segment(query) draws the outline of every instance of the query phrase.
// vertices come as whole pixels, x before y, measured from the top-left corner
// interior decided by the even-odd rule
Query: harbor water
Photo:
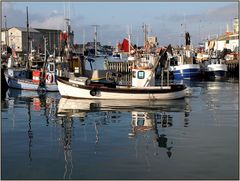
[[[166,101],[99,101],[61,98],[60,93],[39,94],[35,92],[10,89],[2,93],[1,109],[2,129],[2,158],[1,171],[2,179],[137,179],[239,179],[239,163],[238,116],[239,104],[238,99],[239,85],[238,81],[200,81],[186,82],[190,90],[188,95],[185,99]]]

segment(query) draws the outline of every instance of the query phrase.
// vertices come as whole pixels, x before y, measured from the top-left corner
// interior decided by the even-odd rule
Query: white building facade
[[[233,30],[231,33],[229,30],[228,25],[226,31],[224,35],[218,36],[216,38],[208,40],[205,43],[205,51],[210,51],[208,50],[212,49],[215,51],[221,51],[226,48],[227,49],[231,49],[231,51],[232,51],[236,50],[239,46],[239,20],[238,18],[234,18],[233,23]]]
[[[213,49],[215,51],[221,51],[226,48],[231,50],[232,51],[236,50],[237,47],[239,47],[239,34],[235,34],[231,35],[226,35],[215,39],[209,40],[205,42],[205,51],[209,51],[209,49]]]

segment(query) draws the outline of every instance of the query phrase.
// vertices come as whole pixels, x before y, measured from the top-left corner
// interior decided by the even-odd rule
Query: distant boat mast
[[[5,38],[6,50],[7,52],[8,40],[8,35],[7,22],[7,18],[8,17],[4,16],[5,20]]]
[[[85,46],[85,30],[83,28],[83,54],[84,56]]]
[[[129,54],[130,56],[131,46],[131,39],[132,29],[132,25],[130,26],[128,26],[128,48]]]
[[[145,47],[148,52],[148,47],[147,49],[148,43],[148,39],[147,41],[148,35],[148,27],[145,23],[143,26],[144,38],[144,49]]]
[[[67,59],[70,59],[70,53],[73,42],[72,43],[71,32],[70,17],[70,2],[68,3],[68,7],[67,9],[65,3],[64,6],[64,16],[65,24],[64,28],[66,32],[66,45],[67,43],[66,47],[67,45],[66,49],[67,49],[66,53]]]
[[[29,26],[28,11],[28,6],[26,7],[27,21],[27,57],[26,68],[29,69],[29,59],[28,61],[29,57],[29,47],[30,47],[29,43],[30,39],[29,32]]]
[[[94,36],[95,50],[95,58],[97,55],[97,27],[99,27],[99,25],[92,25],[94,28]]]

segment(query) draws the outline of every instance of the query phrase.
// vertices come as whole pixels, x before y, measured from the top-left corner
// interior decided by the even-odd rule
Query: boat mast
[[[145,24],[143,25],[144,37],[144,47],[148,53],[148,47],[147,49],[148,43],[148,39],[147,41],[148,34],[147,25]]]
[[[131,46],[131,38],[132,26],[129,26],[128,29],[128,42],[129,40],[128,45],[129,54],[130,56]]]
[[[71,47],[71,46],[73,42],[70,41],[72,40],[71,37],[72,36],[71,33],[70,16],[70,3],[69,5],[70,1],[68,4],[68,8],[66,7],[66,3],[65,1],[64,8],[64,21],[65,19],[64,27],[65,35],[63,35],[64,42],[65,40],[66,42],[66,46],[65,44],[66,52],[65,50],[66,55],[66,59],[71,59],[70,55]]]
[[[29,46],[30,48],[29,43],[30,38],[29,33],[29,27],[28,12],[28,6],[26,7],[27,19],[27,59],[26,68],[29,69]]]
[[[71,29],[70,24],[70,19],[69,18],[65,18],[66,24],[66,31],[67,37],[66,35],[67,41],[66,39],[67,46],[66,44],[67,48],[67,53],[66,51],[67,55],[67,59],[70,59],[70,33]]]
[[[94,28],[94,35],[96,36],[94,36],[95,50],[95,58],[97,55],[97,27],[100,25],[92,25]]]
[[[7,23],[7,18],[8,17],[4,16],[5,20],[5,38],[6,50],[7,52],[8,40],[8,36]]]
[[[83,28],[83,55],[84,57],[85,45],[85,30]]]

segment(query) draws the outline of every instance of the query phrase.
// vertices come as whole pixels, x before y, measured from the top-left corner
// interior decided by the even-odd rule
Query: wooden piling
[[[228,71],[228,76],[233,77],[231,76],[235,77],[239,77],[239,60],[235,59],[236,60],[230,60],[226,62]]]

